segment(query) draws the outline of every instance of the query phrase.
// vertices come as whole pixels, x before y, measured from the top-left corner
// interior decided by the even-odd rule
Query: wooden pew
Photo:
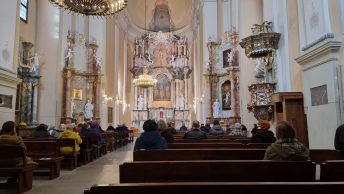
[[[172,143],[168,144],[168,149],[195,149],[212,148],[244,148],[244,145],[240,143]]]
[[[174,143],[231,143],[234,141],[230,139],[201,139],[197,140],[189,139],[174,139]]]
[[[264,157],[265,149],[169,149],[165,150],[141,150],[133,152],[133,160],[136,161],[174,161],[197,160],[262,160]]]
[[[19,194],[29,190],[32,188],[32,182],[33,170],[37,168],[37,165],[32,165],[34,164],[28,165],[26,163],[26,154],[24,148],[19,146],[9,146],[1,145],[0,148],[0,153],[1,159],[7,159],[11,160],[12,159],[16,160],[17,159],[21,161],[23,165],[19,166],[14,166],[9,164],[1,163],[0,161],[0,177],[6,177],[6,178],[14,176],[14,175],[18,177],[16,181],[12,182],[0,183],[0,189],[14,189]]]
[[[78,161],[84,162],[82,163],[85,164],[86,164],[92,161],[93,160],[92,155],[92,149],[91,138],[89,137],[81,136],[82,142],[79,146],[80,146],[80,153]]]
[[[321,164],[323,162],[327,160],[344,160],[344,154],[343,154],[336,150],[318,149],[311,149],[310,152],[310,156],[311,160],[317,163],[317,164]]]
[[[60,155],[63,156],[69,161],[69,165],[68,165],[71,170],[77,167],[78,163],[78,159],[77,161],[78,155],[80,154],[79,150],[78,152],[76,152],[75,147],[76,141],[75,139],[67,138],[60,138],[62,139],[58,139],[58,141],[59,151],[61,147],[71,147],[73,151],[74,152],[69,153],[65,153],[59,152],[59,156]]]
[[[269,145],[270,147],[271,143],[249,143],[245,145],[245,148],[249,148],[262,149],[266,149]]]
[[[27,155],[33,159],[34,161],[38,163],[38,168],[35,172],[34,170],[34,175],[44,175],[42,176],[48,175],[50,179],[55,179],[53,178],[59,177],[60,173],[61,162],[64,158],[65,157],[59,155],[59,149],[58,145],[56,141],[24,141],[24,143],[27,149]]]
[[[344,189],[344,182],[234,182],[226,183],[206,182],[201,183],[142,183],[120,184],[101,184],[92,186],[90,190],[86,190],[84,194],[160,194],[194,194],[192,193],[201,194],[251,194],[289,194],[293,193],[302,194],[325,194],[329,193],[334,194],[342,194]]]
[[[151,161],[129,162],[124,163],[119,167],[120,173],[120,183],[143,183],[166,182],[237,182],[244,181],[248,182],[263,181],[270,182],[297,181],[315,181],[315,176],[316,164],[309,161],[296,162],[284,161],[245,160],[220,161],[210,160],[205,160],[201,161]]]
[[[344,181],[344,160],[333,160],[331,161],[327,161],[321,164],[320,171],[320,181]]]

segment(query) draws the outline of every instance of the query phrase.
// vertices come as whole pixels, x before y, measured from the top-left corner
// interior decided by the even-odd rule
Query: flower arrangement
[[[23,121],[19,123],[19,126],[27,126],[27,123]]]

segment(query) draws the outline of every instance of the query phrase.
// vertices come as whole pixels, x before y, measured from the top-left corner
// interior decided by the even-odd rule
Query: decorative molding
[[[17,88],[17,84],[19,84],[22,80],[18,78],[16,74],[12,75],[5,73],[4,73],[1,71],[0,72],[0,85],[8,87],[15,89]],[[1,68],[0,70],[4,70]],[[10,73],[12,73],[11,71]]]
[[[13,71],[6,68],[4,68],[0,66],[0,72],[3,71],[10,73],[14,76],[18,75],[17,74],[16,71]]]
[[[334,34],[332,33],[328,33],[324,35],[318,39],[309,44],[302,48],[302,51],[305,51],[310,48],[323,41],[327,39],[332,39],[334,38]]]
[[[299,57],[295,59],[296,62],[303,66],[303,70],[306,70],[313,67],[332,61],[338,61],[338,58],[337,53],[339,50],[342,44],[342,42],[333,40],[334,39],[323,38],[321,42],[317,42],[319,43],[313,45],[313,48],[309,48],[304,54]],[[324,57],[325,56],[329,56],[327,57],[326,57],[321,60],[319,60],[320,57]],[[319,59],[316,62],[315,59]]]

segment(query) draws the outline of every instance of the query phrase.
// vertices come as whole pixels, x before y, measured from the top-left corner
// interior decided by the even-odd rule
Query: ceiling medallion
[[[82,14],[88,16],[98,16],[103,17],[108,16],[112,16],[120,12],[125,8],[127,4],[127,0],[49,0],[51,3],[58,7],[78,14]]]

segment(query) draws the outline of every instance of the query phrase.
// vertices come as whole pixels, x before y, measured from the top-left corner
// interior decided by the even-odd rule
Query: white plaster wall
[[[339,80],[336,79],[338,74],[338,65],[335,63],[325,63],[320,66],[314,67],[305,71],[304,72],[304,101],[306,109],[308,129],[309,141],[309,145],[311,149],[334,149],[334,139],[335,131],[337,127],[340,123],[338,123],[339,109],[339,105],[340,107],[338,96],[336,96],[339,85]],[[311,101],[311,96],[310,89],[316,87],[323,85],[327,85],[327,90],[328,100],[328,104],[320,105],[316,106],[312,106]]]
[[[16,70],[13,66],[14,61],[15,46],[16,31],[16,27],[18,19],[17,10],[18,5],[19,5],[17,0],[4,0],[1,2],[0,11],[0,49],[1,53],[0,58],[0,67],[11,70]]]

